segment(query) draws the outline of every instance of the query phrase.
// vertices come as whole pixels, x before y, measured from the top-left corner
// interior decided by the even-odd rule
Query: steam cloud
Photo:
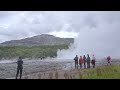
[[[76,38],[75,39],[75,43],[72,45],[71,45],[69,50],[66,50],[58,51],[58,57],[56,58],[65,58],[70,59],[74,57],[75,57],[75,55],[81,56],[85,55],[90,54],[91,57],[93,54],[99,59],[106,57],[109,55],[113,58],[120,58],[119,52],[120,54],[120,50],[119,46],[120,46],[119,40],[120,41],[119,35],[120,31],[120,23],[119,19],[120,19],[119,15],[120,13],[118,12],[90,12],[85,14],[87,16],[80,17],[78,18],[82,18],[83,21],[79,23],[79,29],[75,29],[75,31],[79,33],[78,37]]]
[[[82,55],[90,54],[90,55],[94,54],[96,57],[97,58],[101,58],[105,57],[109,55],[113,58],[120,58],[119,52],[120,54],[120,47],[119,49],[120,44],[120,40],[119,36],[120,32],[120,12],[118,11],[92,11],[59,11],[61,12],[55,11],[45,11],[37,12],[33,11],[35,12],[9,12],[0,12],[0,41],[2,42],[7,40],[18,39],[22,38],[36,35],[46,33],[52,33],[56,32],[55,36],[60,36],[59,34],[61,34],[58,32],[72,32],[74,37],[76,33],[77,37],[75,39],[75,43],[72,45],[71,45],[69,50],[62,50],[57,52],[58,56],[57,58],[66,59],[66,58],[71,59],[73,59],[76,54],[79,56]],[[71,37],[73,36],[70,33]],[[62,36],[66,36],[64,35],[60,35]]]

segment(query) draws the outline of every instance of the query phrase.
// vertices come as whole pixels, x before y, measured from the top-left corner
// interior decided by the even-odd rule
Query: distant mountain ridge
[[[62,38],[56,37],[52,35],[46,34],[41,34],[43,35],[39,35],[31,37],[18,40],[13,40],[4,42],[0,44],[2,46],[34,46],[49,45],[61,45],[65,44],[66,45],[71,45],[69,44],[74,43],[74,38]]]

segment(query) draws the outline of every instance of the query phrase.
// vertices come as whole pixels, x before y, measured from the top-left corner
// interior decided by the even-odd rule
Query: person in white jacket
[[[96,59],[94,55],[92,57],[92,61],[91,62],[93,66],[94,69],[95,67],[95,63]]]

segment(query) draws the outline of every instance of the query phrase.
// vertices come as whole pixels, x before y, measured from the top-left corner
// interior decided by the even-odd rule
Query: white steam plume
[[[78,18],[82,18],[81,22],[79,24],[80,28],[79,26],[75,31],[78,33],[78,37],[74,39],[76,40],[75,41],[73,45],[71,45],[69,50],[62,50],[57,52],[58,58],[61,59],[59,58],[73,59],[75,56],[76,55],[80,56],[81,54],[82,56],[85,55],[90,54],[91,57],[93,54],[97,57],[95,58],[103,58],[108,56],[109,55],[113,58],[120,58],[120,47],[119,49],[120,43],[120,35],[119,37],[120,31],[120,12],[90,12],[86,13],[83,13],[86,15]],[[70,27],[74,28],[73,26]]]

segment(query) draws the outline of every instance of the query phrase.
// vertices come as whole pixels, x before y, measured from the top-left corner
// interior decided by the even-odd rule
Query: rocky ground
[[[73,78],[75,73],[78,71],[74,69],[74,61],[72,60],[41,60],[43,61],[39,60],[25,60],[24,63],[23,68],[24,66],[23,73],[23,77],[21,78],[26,79],[48,79],[57,78],[57,73],[59,76],[58,78],[60,79],[69,78]],[[3,79],[14,79],[16,74],[16,70],[17,66],[16,61],[1,61],[0,64],[0,78]],[[105,63],[107,62],[98,61],[97,63],[96,61],[96,66],[103,65],[107,64]],[[112,63],[114,64],[115,63],[119,63],[119,60],[114,60]],[[67,76],[70,72],[72,76],[67,77]]]
[[[24,66],[23,72],[23,76],[39,72],[54,71],[55,69],[59,70],[64,68],[66,64],[70,63],[70,61],[54,61],[48,60],[50,61],[44,60],[45,61],[37,60],[33,60],[27,61],[28,60],[24,61],[24,63],[23,68]],[[1,61],[0,64],[0,78],[2,79],[9,78],[13,77],[11,78],[15,77],[17,68],[17,66],[16,62],[12,61],[11,62],[9,61],[4,61],[6,62]]]

